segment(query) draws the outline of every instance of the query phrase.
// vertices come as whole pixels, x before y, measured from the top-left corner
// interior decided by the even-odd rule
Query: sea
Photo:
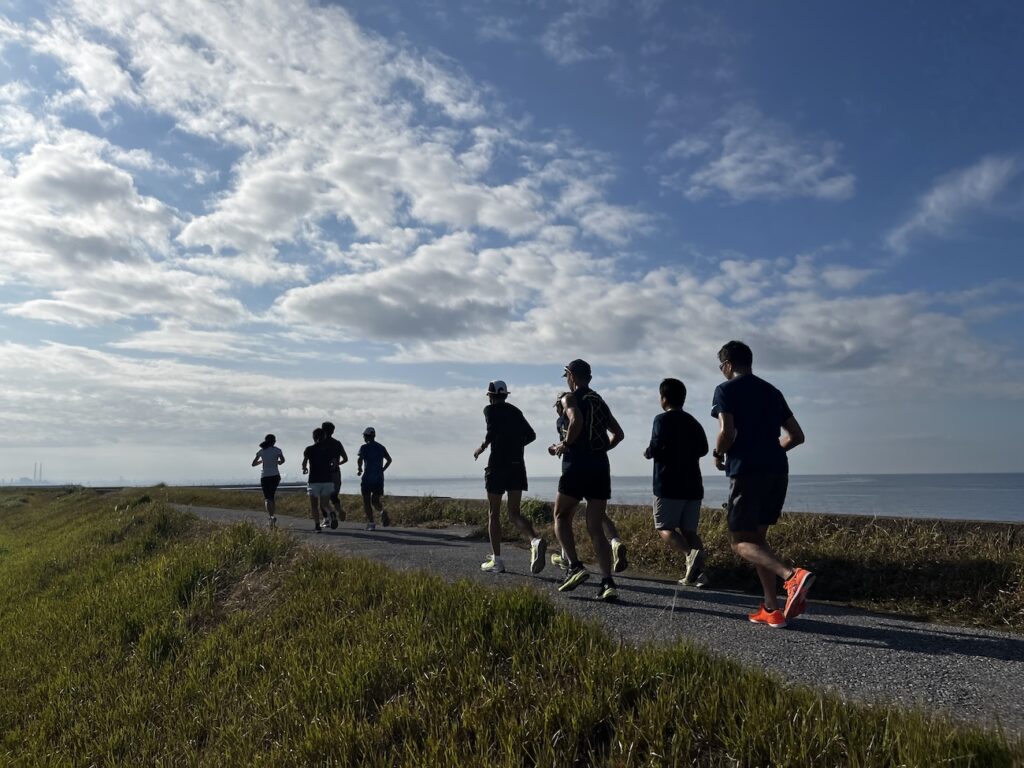
[[[847,475],[791,475],[786,505],[786,511],[894,517],[954,519],[1024,523],[1024,473],[996,474],[903,474]],[[428,495],[482,500],[485,496],[481,477],[449,478],[387,478],[386,490],[389,495],[411,496]],[[652,495],[651,476],[617,476],[612,478],[612,503],[650,504]],[[705,506],[720,506],[727,499],[728,481],[722,474],[704,477]],[[530,477],[526,496],[553,500],[557,489],[557,477]]]

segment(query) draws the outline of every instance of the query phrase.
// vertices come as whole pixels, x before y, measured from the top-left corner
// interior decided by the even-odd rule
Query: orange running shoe
[[[805,611],[807,594],[814,581],[815,577],[810,571],[802,568],[796,568],[793,574],[784,584],[787,594],[787,600],[783,612],[786,619],[794,618]]]
[[[748,614],[748,619],[753,623],[762,623],[774,628],[783,628],[787,626],[787,622],[782,611],[777,609],[773,611],[768,611],[762,601],[757,611]]]

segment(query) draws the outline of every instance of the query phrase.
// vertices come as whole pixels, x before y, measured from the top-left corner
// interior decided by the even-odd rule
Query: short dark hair
[[[685,402],[687,392],[684,383],[680,380],[673,378],[666,378],[660,383],[659,390],[660,394],[671,407],[682,407]]]
[[[313,430],[312,435],[314,442],[320,442],[324,436],[324,432],[322,428],[317,428]]]
[[[321,428],[326,436],[332,436],[335,430],[335,426],[332,422],[326,421],[322,423]]]
[[[749,367],[752,365],[753,357],[751,349],[744,343],[740,341],[732,340],[723,345],[718,354],[720,363],[729,362],[738,367]]]

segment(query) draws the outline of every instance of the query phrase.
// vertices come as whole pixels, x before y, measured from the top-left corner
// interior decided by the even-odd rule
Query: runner
[[[591,368],[587,361],[576,359],[567,364],[564,371],[570,393],[562,399],[568,422],[565,438],[556,446],[555,455],[562,457],[562,472],[556,497],[554,529],[563,550],[570,561],[566,576],[558,591],[571,591],[588,578],[589,574],[577,556],[572,526],[572,519],[581,499],[586,499],[586,521],[602,576],[598,597],[604,600],[617,599],[617,591],[611,573],[612,559],[611,546],[604,532],[602,522],[611,493],[610,470],[607,453],[624,439],[623,431],[602,398],[590,388]]]
[[[654,525],[663,541],[686,556],[686,569],[679,583],[686,586],[704,587],[707,582],[703,569],[704,554],[703,543],[698,533],[698,526],[702,499],[704,494],[699,459],[708,454],[709,448],[704,430],[693,416],[683,410],[686,396],[686,388],[683,382],[674,378],[665,378],[659,386],[660,401],[663,412],[654,418],[650,443],[644,452],[645,459],[653,459]]]
[[[481,566],[482,571],[498,573],[505,570],[501,552],[501,524],[500,513],[502,496],[506,494],[509,519],[529,540],[531,545],[531,573],[536,574],[543,570],[545,563],[546,541],[538,536],[531,522],[520,514],[522,493],[528,489],[524,455],[524,447],[536,439],[536,434],[519,409],[507,402],[508,390],[504,381],[491,381],[487,390],[488,404],[483,410],[486,427],[485,439],[474,453],[475,461],[490,446],[489,460],[485,471],[485,487],[489,504],[488,530],[492,554]]]
[[[333,490],[330,496],[331,509],[329,516],[329,524],[332,529],[337,529],[339,520],[344,521],[347,517],[341,505],[339,494],[342,483],[340,466],[348,461],[348,456],[340,441],[334,438],[335,426],[332,422],[326,421],[321,425],[324,435],[324,441],[331,455],[331,481],[333,485]],[[323,510],[324,514],[323,525],[328,525],[328,510]]]
[[[286,462],[282,450],[276,447],[276,438],[274,434],[267,434],[263,442],[259,444],[259,450],[252,462],[252,466],[262,465],[261,472],[261,485],[269,520],[269,527],[276,528],[276,522],[275,495],[281,479],[279,466]]]
[[[361,476],[361,488],[364,510],[367,519],[366,530],[375,530],[373,511],[374,507],[380,512],[381,522],[384,527],[390,526],[390,520],[382,505],[382,498],[384,491],[384,473],[393,462],[385,446],[375,441],[375,429],[371,426],[363,430],[364,444],[358,449],[357,468],[357,476]]]
[[[308,474],[307,491],[310,499],[311,513],[317,533],[321,531],[321,515],[326,516],[329,499],[334,487],[331,476],[332,458],[333,454],[331,449],[326,443],[322,428],[313,429],[313,444],[305,448],[303,455],[302,468],[302,474]]]
[[[733,551],[755,567],[763,588],[764,603],[747,617],[752,621],[780,629],[805,610],[807,594],[815,578],[807,569],[786,566],[766,543],[768,527],[780,518],[788,486],[788,451],[804,442],[804,434],[783,396],[775,387],[752,373],[752,352],[745,343],[730,340],[718,352],[719,368],[727,380],[716,388],[713,399],[712,416],[718,419],[719,427],[714,454],[717,468],[726,472],[730,480],[728,523]],[[784,580],[787,597],[783,610],[778,609],[776,576]],[[780,438],[780,428],[785,434]]]
[[[626,546],[621,542],[617,527],[605,511],[602,517],[602,528],[612,547],[612,568],[615,573],[625,571],[628,567],[628,560]],[[557,414],[556,423],[556,429],[560,442],[565,439],[568,428],[568,418],[565,414],[563,399],[570,392],[562,392],[556,400],[554,406]],[[551,558],[551,563],[563,571],[567,571],[569,560],[563,549],[561,553],[552,553]],[[549,446],[548,451],[551,456],[556,455],[558,443]]]

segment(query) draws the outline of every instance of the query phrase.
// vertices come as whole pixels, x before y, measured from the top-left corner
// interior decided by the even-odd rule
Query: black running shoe
[[[561,592],[572,591],[589,578],[589,573],[581,563],[576,563],[569,566],[566,577],[558,589]]]
[[[338,519],[336,514],[332,512],[330,516],[330,529],[337,529],[338,525]]]
[[[608,578],[602,580],[598,594],[598,598],[604,601],[612,601],[618,598],[616,587],[612,579]]]

